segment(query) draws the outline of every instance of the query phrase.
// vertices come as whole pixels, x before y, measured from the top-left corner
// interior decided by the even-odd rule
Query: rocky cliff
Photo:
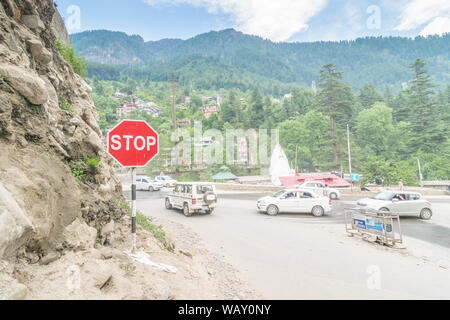
[[[55,39],[62,43],[67,43],[68,36],[56,7],[52,0],[0,0],[0,260],[14,260],[18,255],[28,257],[30,261],[42,259],[50,255],[56,255],[70,245],[72,239],[66,239],[66,228],[95,228],[99,230],[113,219],[118,220],[123,214],[116,203],[116,199],[121,197],[122,187],[109,166],[113,163],[106,155],[97,121],[98,116],[90,95],[91,89],[63,58],[55,46]]]

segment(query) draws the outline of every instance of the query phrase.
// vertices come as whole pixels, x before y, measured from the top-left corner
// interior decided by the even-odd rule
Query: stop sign
[[[145,167],[159,152],[159,138],[158,134],[150,125],[143,121],[124,120],[109,132],[107,139],[108,153],[120,164],[124,167]]]

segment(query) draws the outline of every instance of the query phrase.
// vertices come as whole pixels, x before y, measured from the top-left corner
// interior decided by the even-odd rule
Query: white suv
[[[143,190],[152,192],[155,191],[160,191],[163,187],[164,186],[160,183],[155,181],[148,177],[144,176],[140,176],[136,178],[136,189],[139,190]]]
[[[262,198],[257,201],[257,205],[258,211],[266,212],[268,214],[274,216],[281,212],[292,213],[312,213],[315,217],[320,217],[327,213],[331,212],[331,201],[329,198],[316,194],[309,190],[305,189],[287,189],[270,196]]]
[[[324,196],[328,196],[329,198],[333,200],[337,200],[341,198],[341,194],[338,190],[333,188],[329,188],[328,185],[327,185],[322,182],[318,181],[308,181],[303,183],[296,186],[294,186],[298,189],[305,189],[310,190],[317,194]]]
[[[170,210],[170,209],[174,208],[183,210],[184,215],[188,217],[197,212],[203,211],[207,214],[211,214],[216,207],[218,198],[214,184],[206,183],[194,182],[196,183],[179,183],[176,185],[172,195],[166,197],[165,202],[166,209]]]

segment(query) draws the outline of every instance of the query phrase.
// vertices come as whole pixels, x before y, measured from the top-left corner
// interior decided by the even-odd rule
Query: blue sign
[[[366,226],[366,222],[363,220],[358,219],[354,219],[354,222],[355,228],[360,229],[366,230],[367,229]]]
[[[361,180],[359,178],[359,174],[352,174],[350,175],[351,181],[359,182],[357,181]]]

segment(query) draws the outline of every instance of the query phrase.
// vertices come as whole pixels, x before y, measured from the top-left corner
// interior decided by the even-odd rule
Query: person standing
[[[400,191],[404,191],[404,184],[402,179],[400,179],[399,184],[399,189]]]

